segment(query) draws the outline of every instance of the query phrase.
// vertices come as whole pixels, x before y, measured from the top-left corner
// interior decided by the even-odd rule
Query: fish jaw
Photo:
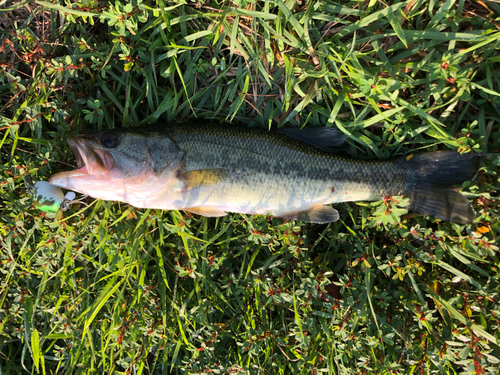
[[[73,152],[77,161],[77,164],[80,172],[92,175],[102,175],[108,178],[110,172],[114,166],[114,160],[112,155],[108,151],[95,147],[96,141],[93,137],[88,137],[82,136],[80,137],[69,137],[67,141]]]
[[[53,175],[49,178],[49,183],[58,187],[79,192],[86,195],[95,196],[95,191],[105,191],[110,190],[103,199],[117,199],[118,195],[114,191],[117,185],[109,182],[114,179],[120,185],[122,184],[121,179],[117,172],[113,170],[114,162],[112,155],[104,150],[94,149],[92,146],[93,139],[85,137],[69,137],[67,141],[74,153],[77,163],[78,168],[74,170],[57,173]]]
[[[93,196],[95,195],[95,191],[104,187],[109,188],[110,183],[104,176],[92,175],[89,174],[86,166],[72,171],[61,172],[53,175],[49,178],[49,183],[53,185],[64,189],[76,191],[83,194]]]

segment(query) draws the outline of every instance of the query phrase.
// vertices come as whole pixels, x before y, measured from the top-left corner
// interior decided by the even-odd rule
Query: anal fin
[[[288,213],[284,215],[281,215],[282,218],[314,223],[325,223],[334,222],[339,220],[339,215],[338,211],[333,208],[329,206],[321,205],[317,205],[307,210]]]
[[[191,207],[189,208],[185,208],[184,211],[187,211],[196,214],[208,217],[221,217],[226,215],[227,213],[217,208],[211,207]]]

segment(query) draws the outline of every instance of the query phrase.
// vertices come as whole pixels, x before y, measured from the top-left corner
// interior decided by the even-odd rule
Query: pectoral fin
[[[211,207],[190,207],[192,208],[187,208],[183,210],[196,214],[208,217],[221,217],[226,215],[226,212],[223,211],[219,209]]]
[[[335,222],[335,221],[339,220],[339,215],[338,211],[331,207],[322,205],[317,205],[308,210],[289,213],[281,216],[283,218],[304,221],[304,222],[321,223]]]
[[[211,169],[195,170],[187,172],[181,173],[177,176],[178,179],[184,182],[184,186],[182,190],[184,192],[195,187],[202,185],[214,185],[226,179],[230,176],[229,172],[225,169]]]

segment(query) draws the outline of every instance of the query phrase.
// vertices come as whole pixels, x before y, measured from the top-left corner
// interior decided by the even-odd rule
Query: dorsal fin
[[[288,136],[301,141],[321,150],[328,152],[336,152],[344,148],[342,147],[346,140],[346,136],[338,130],[330,127],[312,127],[303,129],[295,128],[279,129],[279,131],[287,135]]]

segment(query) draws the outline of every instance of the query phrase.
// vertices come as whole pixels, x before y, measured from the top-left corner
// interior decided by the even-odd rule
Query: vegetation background
[[[405,200],[338,204],[341,220],[327,225],[313,225],[267,217],[232,214],[215,219],[174,211],[142,210],[118,203],[87,199],[88,207],[74,205],[58,219],[36,210],[22,182],[26,174],[43,181],[56,172],[74,167],[75,159],[64,140],[73,133],[201,118],[229,121],[267,128],[333,125],[347,135],[352,157],[383,159],[412,152],[450,149],[465,152],[500,152],[500,3],[483,0],[373,0],[163,1],[88,0],[0,1],[0,145],[1,149],[0,214],[0,373],[98,373],[134,374],[171,373],[330,374],[353,373],[498,373],[500,368],[499,327],[499,190],[498,159],[485,162],[477,180],[462,187],[479,214],[474,225],[459,225],[405,212]]]

